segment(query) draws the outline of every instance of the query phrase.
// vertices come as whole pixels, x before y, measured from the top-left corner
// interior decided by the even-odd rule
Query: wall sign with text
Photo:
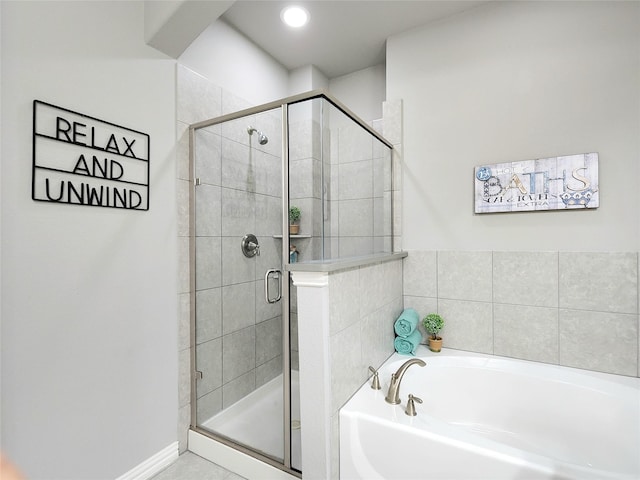
[[[138,210],[149,210],[149,135],[108,122],[40,101],[33,100],[33,155],[32,198],[37,201]]]
[[[570,209],[593,209],[599,207],[598,176],[598,152],[533,160],[480,166],[475,168],[475,213],[513,212]]]

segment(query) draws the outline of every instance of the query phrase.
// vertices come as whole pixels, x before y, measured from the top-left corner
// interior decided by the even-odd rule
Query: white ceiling
[[[290,1],[268,0],[238,0],[221,16],[225,21],[237,29],[272,56],[289,70],[311,64],[316,66],[330,79],[385,62],[386,39],[390,36],[480,5],[487,1],[453,0],[325,0]],[[310,22],[305,28],[297,29],[285,26],[280,19],[280,12],[286,6],[292,4],[303,5],[310,13]]]

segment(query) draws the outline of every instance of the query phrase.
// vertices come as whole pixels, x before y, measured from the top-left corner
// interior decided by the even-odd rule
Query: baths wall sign
[[[33,106],[33,152],[32,199],[37,201],[138,210],[149,210],[149,135],[144,133],[34,99]]]
[[[598,174],[598,152],[573,155],[480,166],[475,168],[475,213],[483,213],[583,209],[593,209],[599,207]]]

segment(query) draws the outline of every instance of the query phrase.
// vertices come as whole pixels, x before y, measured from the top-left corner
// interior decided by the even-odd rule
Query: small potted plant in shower
[[[429,334],[429,349],[434,352],[440,352],[442,347],[442,338],[437,335],[444,326],[444,319],[439,315],[435,313],[431,313],[424,317],[423,322],[422,322],[425,329]]]
[[[290,234],[294,235],[299,233],[299,222],[301,215],[300,209],[296,206],[290,206],[289,211],[289,228]]]

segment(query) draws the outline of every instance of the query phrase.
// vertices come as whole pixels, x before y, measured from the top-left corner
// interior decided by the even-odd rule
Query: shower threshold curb
[[[188,450],[228,470],[249,480],[261,480],[267,478],[274,480],[299,480],[300,477],[292,475],[266,463],[195,431],[189,429],[188,446]]]

